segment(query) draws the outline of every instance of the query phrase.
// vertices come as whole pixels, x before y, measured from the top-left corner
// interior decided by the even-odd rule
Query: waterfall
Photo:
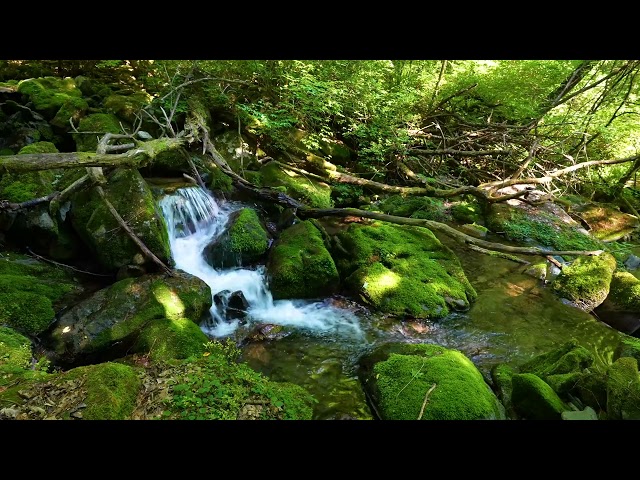
[[[176,267],[198,277],[208,284],[213,296],[226,290],[233,292],[241,290],[249,305],[246,320],[248,324],[267,323],[290,326],[317,333],[335,333],[361,337],[362,333],[357,316],[351,312],[328,304],[324,301],[284,300],[274,301],[268,287],[264,264],[254,269],[244,268],[215,269],[208,264],[203,254],[205,247],[223,233],[230,214],[248,206],[238,202],[226,201],[218,203],[207,191],[197,186],[176,189],[174,193],[163,196],[158,202],[167,225],[171,251]],[[213,337],[222,337],[230,335],[239,327],[240,320],[226,318],[226,312],[212,302],[210,322],[205,322],[201,327],[206,334]]]

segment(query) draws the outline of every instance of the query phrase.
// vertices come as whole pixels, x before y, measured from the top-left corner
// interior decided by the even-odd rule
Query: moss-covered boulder
[[[450,221],[451,217],[448,213],[442,199],[427,197],[417,197],[398,195],[391,195],[383,200],[375,209],[383,213],[398,216],[439,221]]]
[[[120,125],[120,121],[116,115],[105,113],[94,113],[81,119],[77,127],[78,132],[74,132],[73,136],[76,146],[77,152],[95,152],[97,148],[99,138],[108,133],[115,133],[113,134],[123,133]]]
[[[31,340],[12,329],[4,326],[0,326],[0,372],[9,371],[16,368],[23,369],[30,366],[32,357],[31,344]]]
[[[169,361],[173,359],[184,359],[203,354],[205,350],[205,345],[209,339],[195,322],[189,318],[175,317],[177,318],[164,318],[153,320],[142,330],[133,348],[134,352],[147,352],[148,357],[154,361]]]
[[[269,252],[266,268],[270,289],[274,299],[317,298],[328,296],[337,292],[340,280],[336,266],[324,243],[322,234],[311,221],[302,221],[284,230]]]
[[[251,208],[243,208],[230,215],[223,233],[204,249],[204,255],[208,263],[215,268],[228,268],[251,265],[261,260],[265,255],[269,246],[270,238],[255,210]]]
[[[310,207],[317,208],[330,208],[334,205],[331,196],[331,187],[325,183],[310,179],[299,173],[284,169],[275,162],[269,162],[260,169],[260,181],[262,186],[275,188]]]
[[[149,104],[152,99],[151,95],[143,91],[140,91],[125,95],[114,93],[104,99],[103,104],[106,113],[112,114],[123,120],[129,124],[134,124],[137,119],[135,115],[141,115],[142,108]]]
[[[76,86],[72,78],[43,77],[29,79],[20,81],[18,85],[18,91],[29,98],[33,104],[35,110],[43,114],[52,125],[66,130],[71,128],[70,119],[77,123],[87,110],[88,104],[82,97],[82,92]]]
[[[512,376],[516,373],[513,368],[505,364],[498,364],[491,368],[491,378],[498,398],[504,407],[506,413],[509,418],[516,418],[511,399],[512,393]]]
[[[574,220],[558,205],[547,202],[538,208],[527,210],[504,203],[492,203],[486,215],[486,226],[490,231],[504,235],[508,240],[522,244],[542,246],[558,250],[599,250],[604,248],[603,243],[598,239],[590,235],[579,223]]]
[[[638,371],[638,363],[635,358],[627,357],[622,357],[615,361],[608,369],[607,388],[607,419],[612,420],[640,420],[640,375]]]
[[[461,352],[436,345],[421,344],[412,346],[414,353],[410,355],[390,353],[386,360],[375,362],[370,375],[364,380],[364,386],[375,405],[375,409],[382,420],[478,420],[505,419],[504,409],[480,372],[470,360]]]
[[[461,200],[452,204],[449,209],[451,217],[457,222],[464,224],[468,223],[482,225],[484,224],[484,211],[477,199],[471,199],[467,200]]]
[[[212,303],[211,290],[205,282],[185,272],[180,272],[171,277],[160,275],[146,275],[141,277],[125,279],[99,291],[64,312],[49,332],[43,336],[43,341],[51,351],[51,359],[57,363],[69,365],[116,359],[127,353],[135,353],[139,347],[146,354],[150,349],[162,357],[168,352],[181,358],[199,350],[196,344],[203,342],[202,334],[181,320],[187,319],[197,325],[210,308]],[[144,333],[145,328],[152,328],[151,333]],[[157,337],[152,338],[154,333],[158,333]],[[171,326],[166,322],[175,322]]]
[[[569,408],[546,382],[536,375],[532,373],[521,373],[512,376],[512,400],[515,411],[519,414],[522,419],[531,420],[559,420],[563,411],[569,410]]]
[[[257,149],[249,143],[249,140],[243,136],[238,135],[237,129],[227,130],[212,137],[212,142],[217,151],[222,155],[231,169],[237,173],[243,176],[246,170],[254,170],[258,168],[260,164],[256,161],[258,156],[264,156],[265,152],[258,148]]]
[[[554,292],[562,298],[566,299],[573,305],[589,313],[604,301],[608,296],[613,273],[618,268],[614,256],[606,252],[596,256],[582,256],[573,261],[571,265],[564,267],[561,274],[553,281],[552,286]]]
[[[630,273],[625,271],[615,271],[612,276],[609,293],[607,300],[616,310],[632,311],[640,313],[640,280]]]
[[[571,340],[557,348],[537,356],[519,366],[519,373],[532,373],[544,379],[549,376],[562,374],[579,373],[593,364],[594,360],[593,354],[588,350],[582,346],[575,340]]]
[[[44,263],[27,256],[15,254],[3,253],[0,257],[0,325],[6,325],[26,335],[37,335],[44,331],[54,321],[56,312],[75,301],[83,291],[74,278],[61,268]]]
[[[466,310],[477,295],[467,278],[455,254],[438,240],[430,230],[420,227],[398,226],[378,222],[368,226],[354,223],[336,235],[339,246],[333,249],[336,264],[349,291],[381,312],[397,315],[405,315],[417,318],[438,318],[446,316],[451,310]]]
[[[95,189],[91,188],[80,192],[73,196],[69,213],[73,227],[93,253],[102,266],[109,271],[116,271],[121,267],[132,264],[141,264],[155,268],[153,263],[150,259],[143,257],[138,246],[121,227]],[[166,224],[148,185],[136,169],[119,168],[112,171],[108,176],[108,184],[103,187],[107,198],[141,241],[161,260],[166,264],[172,261]]]
[[[618,206],[610,204],[598,203],[592,202],[584,198],[574,196],[569,197],[572,201],[571,212],[589,226],[589,231],[591,235],[600,240],[607,242],[618,241],[636,230],[640,224],[639,220],[634,216],[630,214],[621,212]]]

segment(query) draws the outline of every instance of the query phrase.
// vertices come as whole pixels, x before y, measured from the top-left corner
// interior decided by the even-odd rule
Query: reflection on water
[[[272,343],[266,342],[250,346],[245,352],[245,359],[256,369],[279,381],[291,381],[307,388],[320,401],[314,413],[316,419],[347,417],[364,419],[372,417],[366,408],[361,388],[356,379],[356,365],[360,357],[384,342],[414,342],[433,343],[462,351],[472,360],[489,381],[491,367],[502,362],[516,366],[536,355],[550,350],[573,338],[594,354],[596,361],[605,364],[610,362],[620,337],[618,332],[594,317],[576,308],[563,304],[542,281],[522,273],[523,266],[510,261],[474,252],[455,250],[470,281],[478,292],[478,298],[467,312],[454,314],[438,321],[417,321],[382,318],[371,315],[360,315],[360,324],[364,333],[364,340],[353,341],[347,338],[292,335]]]

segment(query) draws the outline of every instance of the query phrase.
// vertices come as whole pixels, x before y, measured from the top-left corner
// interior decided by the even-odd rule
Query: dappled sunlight
[[[159,284],[153,287],[153,293],[158,302],[163,305],[165,312],[165,316],[170,319],[173,320],[184,317],[185,308],[184,304],[176,292],[170,289],[164,284]]]
[[[378,294],[383,295],[388,292],[388,291],[397,287],[400,281],[400,277],[392,271],[387,271],[377,275],[373,275],[369,277],[371,281],[369,283],[368,281],[363,284],[363,288],[367,291],[367,288],[371,286],[375,289]]]

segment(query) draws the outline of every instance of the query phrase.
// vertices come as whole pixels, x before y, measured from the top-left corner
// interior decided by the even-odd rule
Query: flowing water
[[[403,321],[370,314],[365,308],[345,298],[337,297],[315,301],[291,300],[274,301],[269,290],[264,267],[216,270],[206,263],[203,249],[222,233],[230,213],[248,206],[238,202],[217,201],[198,186],[178,189],[158,202],[168,225],[171,248],[176,267],[199,277],[210,286],[213,295],[223,291],[242,291],[249,305],[247,316],[242,323],[238,320],[227,321],[223,311],[212,305],[211,320],[200,327],[211,338],[232,338],[243,345],[242,360],[275,381],[289,381],[304,387],[319,400],[314,410],[314,419],[352,418],[373,419],[358,380],[357,371],[358,359],[384,342],[414,342],[433,343],[460,350],[472,360],[489,381],[491,366],[505,362],[515,366],[537,354],[545,352],[573,338],[592,351],[599,362],[608,363],[620,339],[619,333],[593,316],[564,304],[539,280],[522,273],[522,266],[506,260],[458,248],[445,238],[439,238],[456,251],[469,280],[479,294],[468,312],[453,314],[437,321]],[[265,324],[282,325],[284,333],[275,340],[243,342],[251,332]]]

